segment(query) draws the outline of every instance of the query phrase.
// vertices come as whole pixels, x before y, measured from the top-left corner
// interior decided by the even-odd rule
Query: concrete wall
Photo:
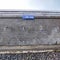
[[[36,44],[53,44],[58,43],[59,45],[60,41],[60,19],[40,19],[30,20],[26,21],[28,20],[16,19],[0,19],[0,45],[23,45]]]

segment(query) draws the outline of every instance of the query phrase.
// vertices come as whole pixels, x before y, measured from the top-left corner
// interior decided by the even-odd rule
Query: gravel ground
[[[49,52],[41,53],[43,52],[39,53],[27,53],[23,54],[25,53],[21,54],[23,53],[19,54],[0,54],[0,60],[60,60],[60,52],[53,52],[47,53]]]
[[[60,19],[43,19],[29,20],[15,19],[0,19],[0,45],[23,45],[36,44],[56,44],[54,43],[60,44]]]

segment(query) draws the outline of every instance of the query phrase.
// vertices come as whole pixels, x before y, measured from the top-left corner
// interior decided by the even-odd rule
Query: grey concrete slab
[[[31,45],[38,44],[55,44],[57,42],[59,45],[60,43],[60,19],[41,19],[29,20],[15,19],[0,19],[0,45],[26,45],[33,44]]]

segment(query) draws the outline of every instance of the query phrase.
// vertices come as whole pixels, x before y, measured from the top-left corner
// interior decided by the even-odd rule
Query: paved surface
[[[50,52],[47,52],[43,53],[29,53],[25,54],[27,53],[23,54],[0,54],[0,60],[60,60],[60,52],[52,52],[48,53]]]
[[[23,45],[36,44],[53,44],[57,43],[60,44],[60,19],[38,19],[31,21],[28,20],[28,21],[20,19],[0,19],[0,45]]]

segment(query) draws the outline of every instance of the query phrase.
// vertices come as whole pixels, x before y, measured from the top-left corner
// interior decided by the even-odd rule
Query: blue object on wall
[[[24,20],[34,20],[34,16],[32,15],[23,15],[22,18]]]

